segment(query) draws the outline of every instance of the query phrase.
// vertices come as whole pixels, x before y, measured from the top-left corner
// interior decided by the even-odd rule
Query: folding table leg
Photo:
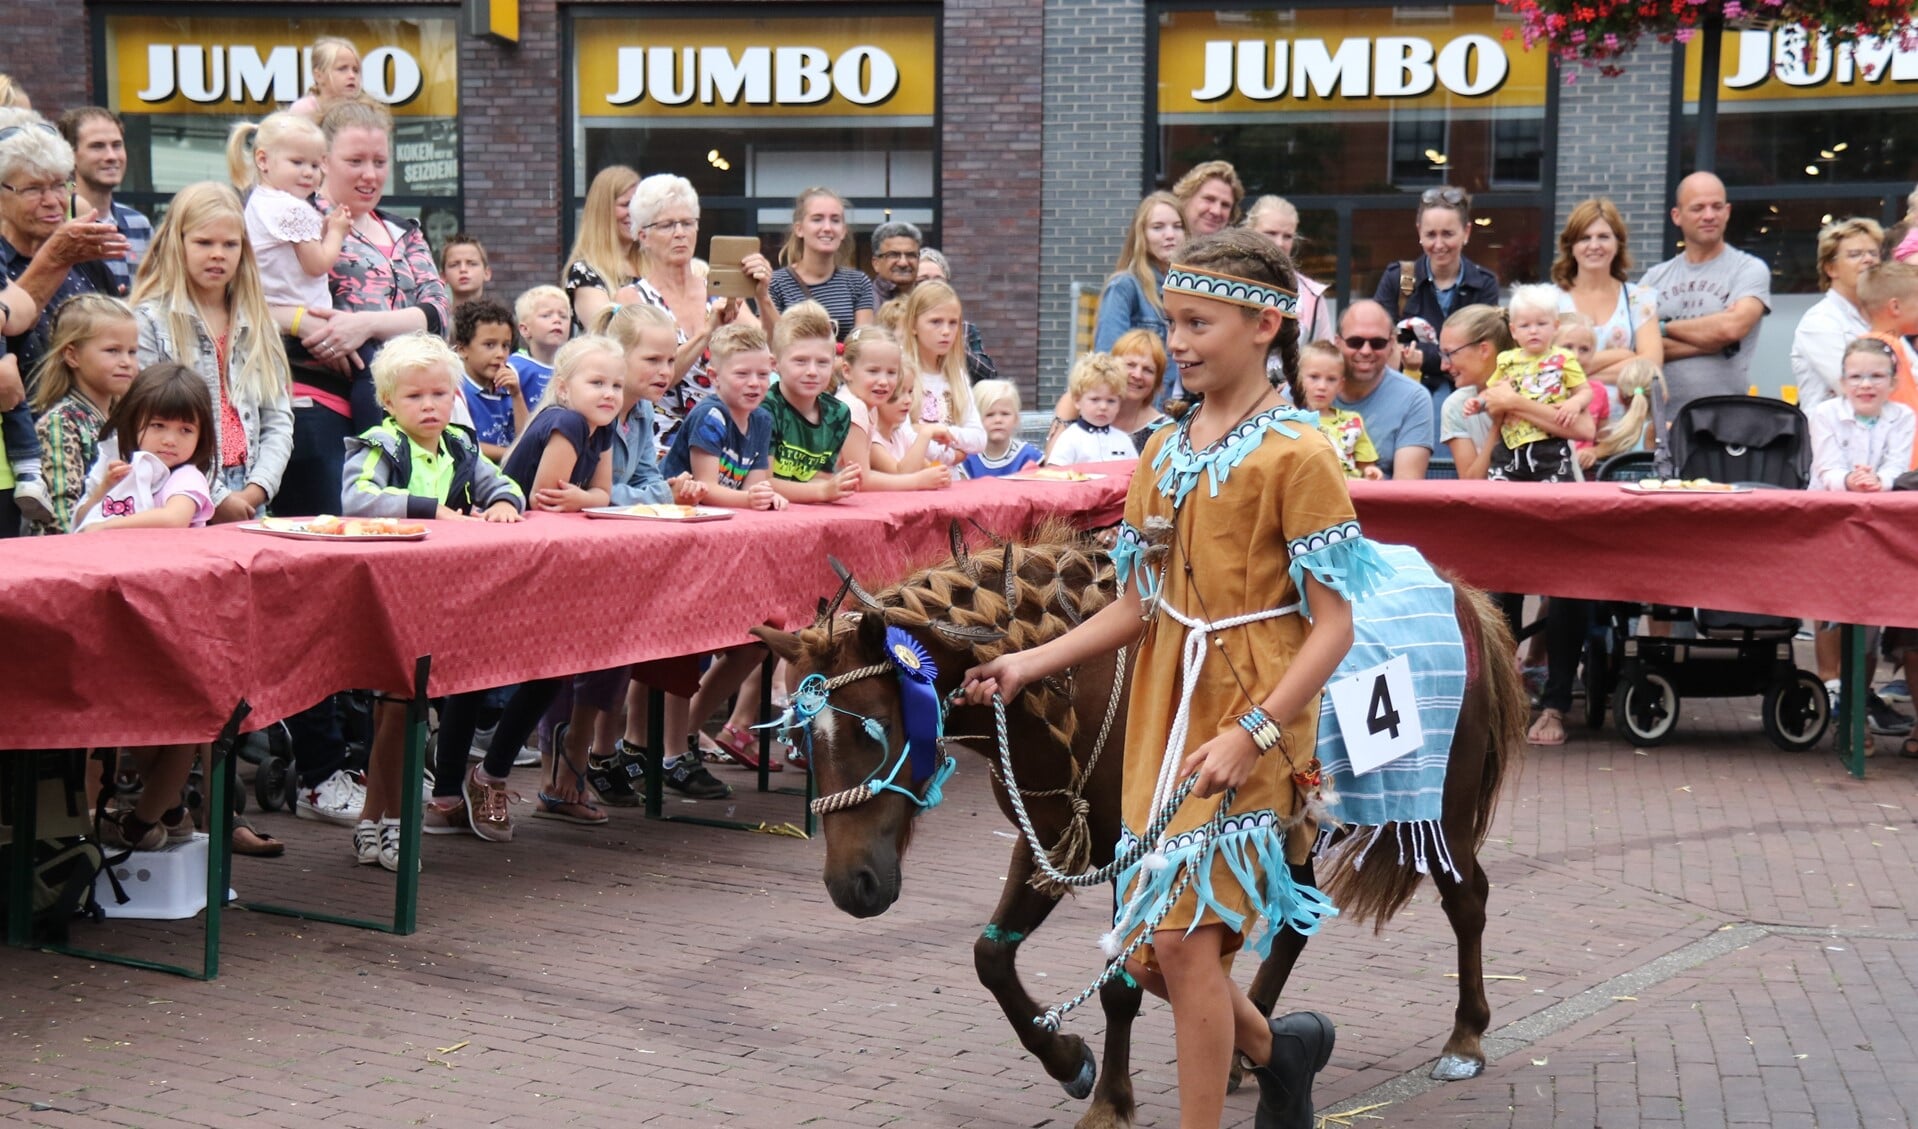
[[[37,840],[37,818],[39,751],[17,750],[5,754],[11,776],[8,792],[13,810],[7,813],[13,836],[7,885],[7,944],[16,947],[28,947],[31,943],[32,888],[34,865],[33,845]]]
[[[1841,625],[1841,684],[1837,738],[1839,755],[1853,776],[1859,779],[1865,778],[1865,763],[1867,678],[1866,631],[1858,625]]]

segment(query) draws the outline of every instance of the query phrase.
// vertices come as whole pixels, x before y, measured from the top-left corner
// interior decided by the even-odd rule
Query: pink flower
[[[1678,29],[1675,33],[1675,37],[1679,43],[1690,43],[1697,33],[1697,30],[1692,27],[1684,27]]]
[[[1613,33],[1607,33],[1603,38],[1603,42],[1605,47],[1610,50],[1616,50],[1619,46],[1619,41],[1617,35]]]
[[[1726,19],[1738,19],[1744,15],[1743,5],[1737,0],[1724,0],[1723,13]]]

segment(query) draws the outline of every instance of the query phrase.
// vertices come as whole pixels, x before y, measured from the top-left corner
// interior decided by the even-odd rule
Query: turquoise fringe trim
[[[1182,871],[1191,870],[1190,888],[1202,913],[1194,916],[1193,928],[1207,910],[1235,933],[1250,934],[1248,916],[1221,904],[1213,887],[1212,867],[1222,857],[1239,888],[1249,893],[1256,913],[1272,926],[1246,941],[1261,958],[1269,954],[1273,938],[1287,926],[1309,936],[1339,911],[1319,889],[1294,882],[1285,855],[1285,840],[1274,813],[1267,810],[1230,817],[1221,833],[1208,841],[1202,830],[1169,839],[1162,853],[1148,853],[1116,878],[1120,906],[1111,938],[1121,944],[1140,928],[1156,924],[1171,909],[1172,892]],[[1128,828],[1122,835],[1119,850],[1124,851],[1135,839]]]
[[[1124,594],[1129,579],[1137,573],[1141,601],[1149,606],[1158,597],[1159,575],[1144,561],[1149,547],[1140,531],[1129,523],[1121,521],[1113,546],[1107,553],[1113,564],[1118,591]]]
[[[1221,440],[1200,452],[1191,450],[1186,430],[1191,414],[1180,423],[1180,432],[1163,443],[1153,462],[1153,470],[1162,472],[1157,484],[1160,493],[1179,505],[1197,483],[1202,472],[1208,477],[1210,495],[1216,497],[1231,471],[1259,446],[1268,430],[1296,440],[1302,433],[1287,424],[1302,424],[1308,431],[1317,427],[1317,414],[1280,406],[1270,409],[1241,424]]]
[[[1288,570],[1291,579],[1299,593],[1301,615],[1311,618],[1304,579],[1308,572],[1326,586],[1351,601],[1373,593],[1385,581],[1393,576],[1396,570],[1358,530],[1357,522],[1350,522],[1328,533],[1343,534],[1328,541],[1318,534],[1291,543],[1292,554]],[[1316,542],[1316,547],[1304,548],[1306,542]]]

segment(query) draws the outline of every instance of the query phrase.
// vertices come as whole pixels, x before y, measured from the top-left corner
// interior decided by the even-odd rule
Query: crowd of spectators
[[[1185,397],[1160,288],[1184,241],[1243,223],[1291,256],[1300,240],[1298,209],[1276,195],[1252,200],[1229,162],[1209,160],[1138,203],[1099,305],[1092,351],[1076,359],[1043,449],[1020,439],[1018,386],[1001,379],[946,260],[911,222],[888,221],[872,231],[870,262],[855,266],[848,202],[826,186],[801,192],[777,257],[748,252],[715,268],[700,259],[700,197],[685,178],[610,165],[591,179],[577,239],[550,284],[496,296],[482,238],[460,233],[434,252],[418,223],[381,207],[392,156],[392,121],[362,90],[354,45],[332,38],[314,45],[314,89],[288,109],[233,130],[230,180],[182,189],[159,225],[114,198],[127,169],[124,126],[108,109],[79,106],[48,122],[18,95],[0,113],[0,323],[0,537],[340,513],[515,522],[528,509],[565,512],[606,505],[706,505],[778,510],[871,490],[940,489],[954,480],[1131,456]],[[1513,291],[1468,256],[1473,201],[1456,186],[1425,190],[1413,215],[1419,255],[1387,265],[1370,294],[1336,311],[1326,284],[1298,276],[1306,401],[1353,478],[1423,479],[1438,460],[1460,478],[1557,482],[1590,476],[1603,456],[1642,448],[1665,460],[1669,427],[1696,398],[1744,392],[1760,323],[1772,308],[1767,267],[1724,241],[1730,206],[1718,178],[1699,172],[1680,182],[1672,213],[1684,250],[1633,281],[1627,226],[1608,199],[1578,204],[1559,236],[1550,284]],[[1912,436],[1918,272],[1918,237],[1843,218],[1819,234],[1820,301],[1797,327],[1790,360],[1815,447],[1815,490],[1888,490],[1918,462]],[[635,804],[646,700],[621,669],[502,689],[449,703],[427,830],[510,839],[505,773],[539,749],[544,765],[537,816],[604,823],[602,804]],[[377,710],[364,763],[350,753],[348,704],[337,695],[290,719],[300,814],[351,826],[359,862],[396,865],[398,721]],[[667,699],[666,784],[696,798],[728,795],[707,758],[755,764],[753,652],[715,655],[697,696]],[[1574,665],[1575,603],[1558,601],[1534,741],[1560,743]],[[142,800],[113,825],[125,846],[152,846],[179,830],[178,807]],[[149,779],[170,783],[198,751],[187,746],[145,751]],[[699,724],[730,698],[733,717],[712,737]],[[248,829],[245,850],[278,846]]]

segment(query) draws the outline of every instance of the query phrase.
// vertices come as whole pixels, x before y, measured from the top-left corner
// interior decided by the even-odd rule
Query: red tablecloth
[[[833,505],[796,507],[781,513],[737,512],[730,521],[682,525],[541,514],[520,525],[436,523],[423,543],[324,544],[222,529],[131,531],[0,541],[0,748],[177,742],[209,739],[242,696],[255,706],[250,726],[285,716],[344,686],[406,690],[416,657],[431,654],[434,695],[710,650],[742,642],[746,629],[763,621],[809,622],[817,600],[838,587],[825,558],[834,553],[872,586],[943,556],[950,518],[970,519],[995,534],[1016,535],[1054,513],[1089,527],[1118,519],[1129,464],[1115,464],[1104,479],[1082,483],[967,482],[942,492],[865,494]]]
[[[1417,546],[1433,562],[1472,584],[1492,590],[1695,606],[1873,625],[1918,623],[1918,493],[1855,494],[1769,490],[1732,494],[1633,494],[1612,483],[1549,485],[1446,481],[1353,483],[1352,497],[1368,537]]]

